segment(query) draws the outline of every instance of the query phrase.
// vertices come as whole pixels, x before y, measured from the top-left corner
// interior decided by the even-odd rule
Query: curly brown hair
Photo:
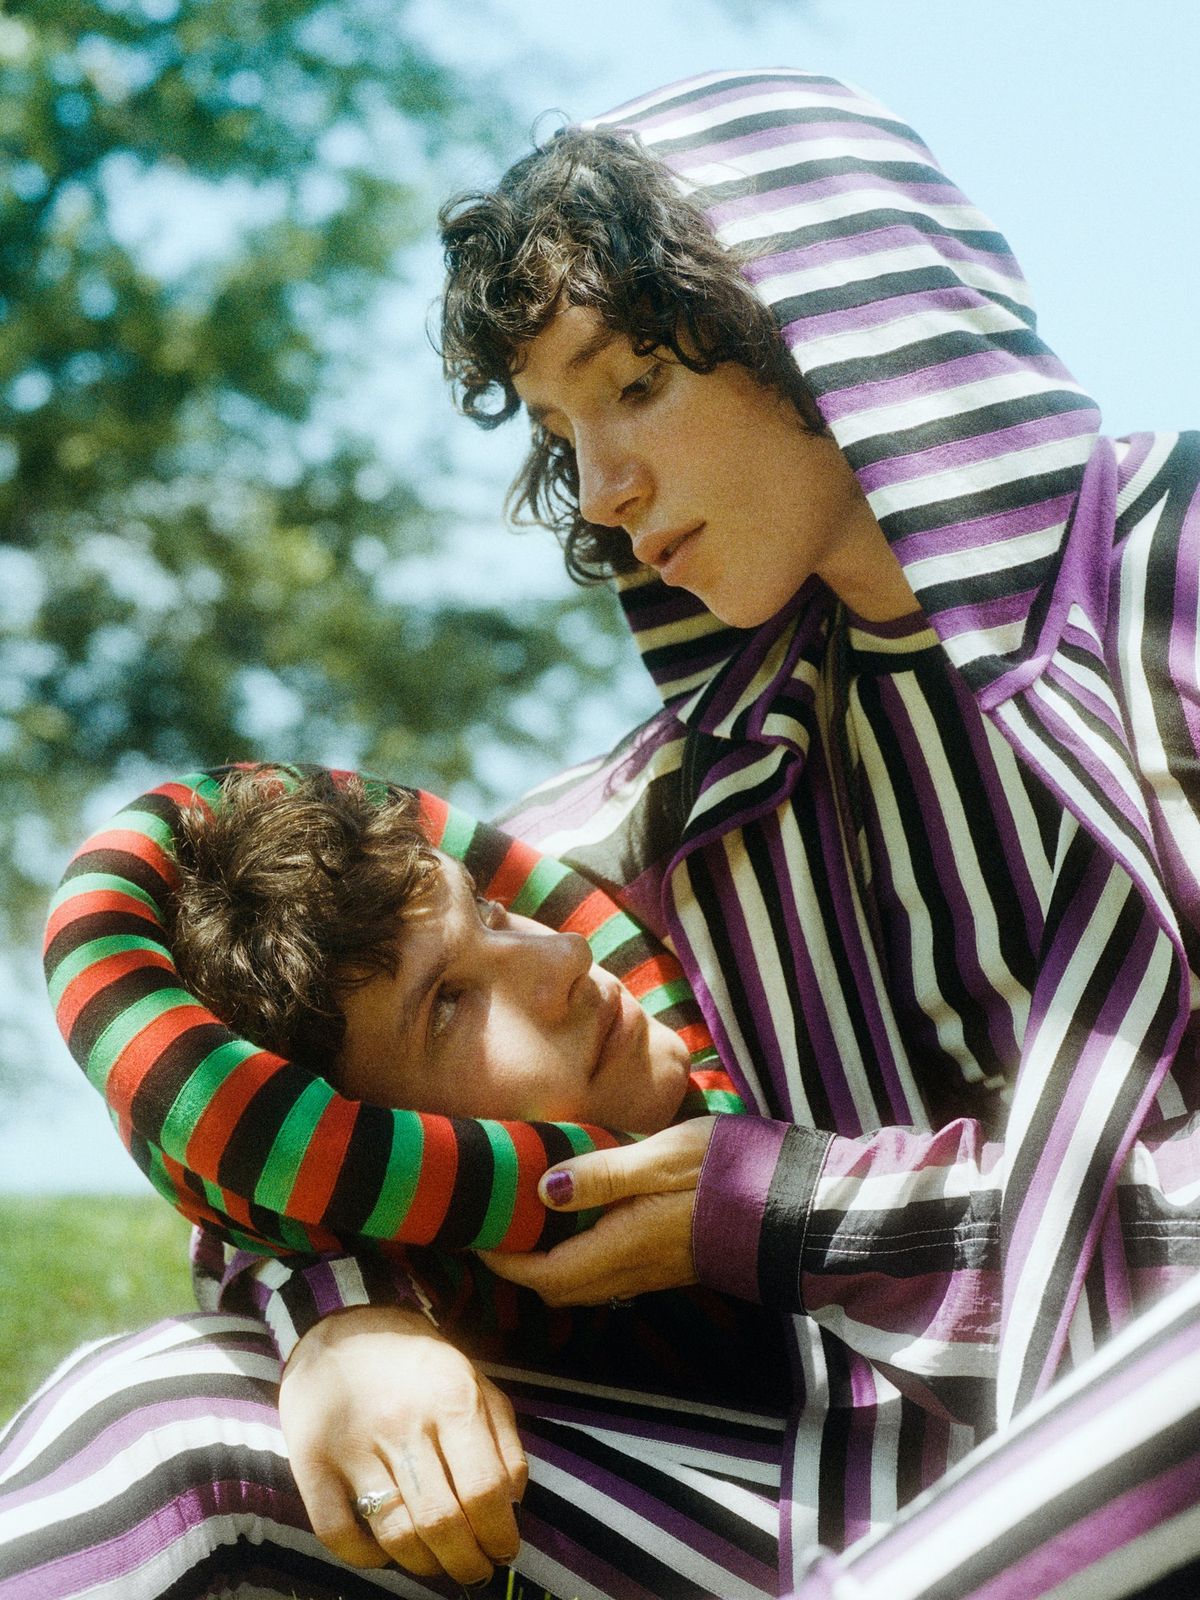
[[[437,857],[418,825],[416,794],[390,785],[379,798],[357,777],[335,779],[325,768],[299,768],[296,786],[285,785],[276,766],[262,765],[233,770],[223,779],[221,804],[212,810],[197,805],[182,812],[176,838],[181,880],[170,904],[169,935],[178,972],[189,991],[235,1032],[259,1046],[328,1076],[343,1044],[345,1024],[339,997],[373,976],[396,973],[400,927],[405,911],[427,892]]]
[[[741,273],[738,257],[716,240],[703,213],[676,188],[667,170],[630,135],[568,127],[511,166],[494,191],[461,196],[445,204],[439,215],[447,272],[442,308],[441,354],[461,410],[484,427],[493,427],[513,416],[521,404],[512,380],[525,348],[563,304],[596,311],[605,325],[628,337],[640,356],[662,348],[695,372],[708,373],[722,362],[737,361],[768,386],[790,398],[808,428],[824,433],[824,422],[770,315]],[[508,494],[509,514],[551,527],[563,545],[568,571],[580,582],[639,569],[625,531],[588,522],[580,513],[578,472],[573,448],[534,423],[532,447]]]

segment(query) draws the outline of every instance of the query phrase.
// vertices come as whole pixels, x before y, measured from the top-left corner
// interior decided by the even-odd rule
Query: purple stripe
[[[780,890],[779,901],[789,940],[789,951],[799,987],[801,1015],[811,1041],[823,1091],[829,1101],[833,1131],[850,1136],[862,1131],[862,1119],[852,1094],[847,1072],[829,1069],[829,1063],[841,1063],[843,1048],[830,1018],[822,977],[814,970],[810,945],[804,934],[794,888],[794,875],[786,856],[781,826],[772,818],[762,829]],[[855,994],[842,997],[850,1008],[861,1002],[878,1059],[889,1060],[889,1050],[879,1014],[879,1000],[867,974],[863,974],[860,943],[856,933],[849,942],[847,954],[855,977]],[[822,860],[840,880],[833,890],[839,913],[837,928],[828,931],[835,942],[843,933],[849,893],[843,881],[844,863],[837,837],[836,826],[830,826],[831,797],[817,810],[821,821]],[[893,1100],[903,1107],[905,1098],[896,1092],[894,1069],[887,1075]],[[807,777],[815,781],[818,752],[812,752]],[[787,1085],[781,1087],[786,1096],[783,1104],[791,1104],[795,1095]],[[822,792],[827,793],[827,781],[821,783]],[[900,1122],[909,1119],[900,1113]]]
[[[1147,460],[1159,437],[1155,432],[1144,432],[1128,436],[1128,447],[1118,465],[1118,491],[1125,489]]]
[[[1099,419],[1092,410],[1084,408],[1043,416],[993,431],[965,437],[910,454],[883,458],[855,471],[860,484],[867,494],[891,485],[917,482],[930,475],[955,468],[964,469],[964,482],[956,486],[959,493],[970,487],[969,467],[993,460],[1008,453],[1094,434]],[[1041,395],[1032,397],[1033,404],[1040,403]]]
[[[6,1466],[9,1460],[26,1448],[26,1443],[44,1426],[49,1415],[58,1405],[65,1386],[71,1389],[83,1386],[96,1370],[119,1364],[135,1369],[133,1364],[142,1358],[138,1353],[145,1347],[161,1343],[164,1330],[180,1319],[166,1319],[144,1330],[106,1342],[77,1363],[29,1406],[12,1425],[0,1466]],[[203,1315],[186,1319],[189,1326],[198,1325],[194,1337],[203,1336]],[[191,1339],[167,1347],[186,1348]],[[275,1353],[268,1340],[265,1346]]]
[[[970,1600],[1027,1600],[1030,1595],[1046,1593],[1070,1576],[1086,1570],[1139,1536],[1193,1510],[1200,1492],[1200,1453],[1113,1499],[1065,1529],[971,1593]],[[1190,1539],[1182,1538],[1174,1553],[1177,1566],[1196,1553]],[[1143,1569],[1142,1579],[1148,1581],[1150,1574]]]
[[[723,1118],[716,1121],[699,1182],[692,1227],[697,1277],[708,1286],[753,1303],[761,1302],[758,1259],[766,1203],[788,1124],[759,1118]]]
[[[167,1398],[148,1403],[102,1426],[95,1436],[56,1468],[25,1487],[4,1493],[5,1510],[38,1501],[45,1495],[61,1490],[108,1466],[119,1452],[146,1440],[152,1431],[161,1427],[179,1427],[192,1421],[203,1424],[195,1442],[208,1446],[218,1426],[218,1419],[232,1419],[245,1424],[266,1424],[279,1430],[278,1410],[273,1401],[241,1401],[223,1396],[218,1400],[208,1393],[185,1397],[177,1393]],[[221,1375],[208,1371],[195,1370],[173,1378],[178,1385],[187,1382],[194,1390]],[[85,1425],[88,1415],[102,1419],[104,1405],[111,1402],[107,1396],[95,1399],[81,1418],[67,1426],[72,1433]],[[152,1369],[129,1375],[129,1382],[149,1383],[155,1381]],[[56,1397],[62,1401],[62,1390],[56,1388]],[[119,1402],[120,1394],[112,1397],[112,1402]]]
[[[1197,661],[1196,623],[1200,612],[1200,489],[1193,494],[1182,522],[1174,567],[1175,597],[1168,642],[1168,662],[1172,686],[1182,686],[1185,692],[1171,697],[1171,703],[1181,705],[1193,751],[1200,754],[1200,708],[1196,693]],[[1156,675],[1153,661],[1148,666],[1148,675],[1152,683]]]
[[[834,103],[844,103],[850,116],[855,115],[854,107],[863,105],[862,97],[843,85],[808,74],[771,71],[762,75],[757,82],[745,82],[753,73],[725,76],[709,90],[683,105],[675,104],[665,109],[643,113],[626,114],[629,106],[604,114],[603,123],[632,127],[644,136],[648,131],[704,111],[716,112],[729,107],[731,113],[723,118],[713,117],[713,127],[734,120],[733,105],[745,99],[762,97],[790,91],[825,98]],[[697,79],[682,80],[665,91],[665,95],[676,101]]]
[[[963,312],[991,306],[993,302],[985,292],[960,283],[933,289],[895,294],[841,310],[802,316],[782,327],[782,336],[793,352],[803,353],[813,341],[842,333],[871,331],[906,317],[914,317],[933,310],[957,319]],[[965,327],[964,332],[978,340],[981,349],[987,346],[989,334]],[[918,323],[910,343],[928,338],[928,330]],[[764,298],[771,304],[770,283],[765,285]],[[797,354],[797,361],[802,370],[808,369]]]
[[[906,145],[912,152],[912,159],[934,164],[928,148],[903,124],[895,121],[889,128],[881,128],[864,118],[875,113],[866,108],[862,114],[857,111],[821,122],[792,123],[757,129],[747,134],[716,140],[709,144],[690,146],[687,151],[660,156],[664,165],[679,173],[686,173],[703,163],[719,164],[726,161],[735,166],[740,158],[767,150],[819,140],[852,138],[855,143],[870,141]],[[887,113],[880,111],[878,115],[886,117]]]
[[[1035,373],[1071,384],[1074,380],[1063,364],[1048,351],[1029,357],[1018,357],[997,346],[987,345],[972,354],[947,361],[942,361],[892,377],[827,391],[821,395],[821,409],[828,422],[835,423],[843,418],[880,407],[906,403],[917,397],[953,391],[965,385],[1011,376],[1015,373]]]
[[[1119,708],[1114,707],[1113,703],[1102,698],[1072,673],[1067,670],[1057,658],[1052,658],[1042,677],[1042,681],[1057,688],[1067,700],[1077,704],[1103,724],[1107,730],[1110,741],[1120,744],[1124,737],[1124,728]],[[1105,663],[1097,655],[1094,640],[1088,640],[1089,653],[1101,678],[1105,678]]]
[[[660,1528],[718,1566],[769,1593],[775,1584],[775,1571],[670,1504],[560,1444],[540,1437],[530,1442],[537,1458],[556,1468],[646,1520],[653,1527]],[[587,1576],[589,1563],[596,1558],[555,1528],[543,1523],[539,1531],[537,1546],[581,1576]],[[647,1553],[656,1555],[651,1543]],[[532,1476],[537,1480],[536,1460]],[[615,1592],[626,1593],[624,1586]]]
[[[756,1440],[741,1435],[734,1437],[713,1427],[710,1419],[696,1414],[694,1426],[636,1418],[623,1412],[619,1401],[598,1401],[589,1406],[582,1400],[551,1400],[543,1390],[535,1395],[516,1393],[511,1398],[519,1418],[557,1421],[581,1427],[616,1428],[625,1436],[714,1452],[732,1460],[778,1466],[784,1428],[763,1429],[767,1436]],[[739,1119],[744,1128],[768,1126],[757,1119]],[[736,1408],[740,1417],[753,1414],[751,1408],[740,1406]],[[753,1420],[748,1424],[739,1421],[739,1427],[753,1426]]]
[[[878,984],[859,928],[857,900],[851,884],[838,822],[837,804],[826,762],[822,753],[815,766],[810,760],[809,780],[812,786],[821,844],[836,916],[836,927],[827,931],[831,942],[840,940],[853,977],[853,989],[842,997],[848,1008],[857,1007],[866,1026],[887,1102],[877,1107],[881,1122],[889,1116],[899,1125],[922,1119],[922,1108],[908,1102],[882,1011],[890,1003]],[[837,1133],[849,1136],[863,1131],[860,1110],[855,1106],[842,1060],[843,1048],[830,1032],[827,1050],[818,1053],[817,1064],[823,1088],[834,1113]],[[815,1010],[829,975],[817,973],[811,964],[810,947],[803,935],[793,896],[784,895],[793,905],[795,950],[804,954],[804,965],[798,969],[806,981],[802,999],[806,1021]],[[777,858],[781,885],[791,883],[781,853]],[[826,1016],[823,999],[819,1015]]]
[[[1009,251],[987,250],[972,245],[949,233],[932,235],[911,225],[897,223],[844,236],[815,241],[807,246],[752,260],[745,264],[744,275],[754,284],[794,270],[837,265],[847,261],[856,261],[896,249],[917,246],[931,260],[943,259],[974,262],[1021,286],[1025,280]]]
[[[0,1583],[0,1595],[16,1600],[60,1600],[63,1595],[82,1593],[97,1581],[98,1572],[111,1583],[120,1574],[134,1574],[144,1564],[160,1556],[214,1517],[227,1516],[247,1518],[257,1525],[266,1524],[307,1530],[309,1526],[299,1495],[248,1482],[222,1481],[175,1496],[160,1511],[116,1536]]]
[[[860,192],[878,192],[900,195],[929,208],[963,208],[977,217],[979,213],[953,184],[900,181],[877,168],[856,167],[777,188],[748,193],[704,209],[714,231],[727,224],[798,206],[811,207],[816,217],[820,215],[816,203],[825,199]]]
[[[994,629],[1003,629],[1026,619],[1038,590],[1028,589],[997,597],[990,601],[980,601],[935,611],[930,604],[927,589],[918,589],[918,597],[923,599],[927,612],[944,644],[971,632],[985,633]],[[977,701],[983,710],[991,709],[991,704],[985,704],[986,691],[981,691]],[[995,694],[992,703],[1005,697]]]
[[[946,914],[955,933],[953,948],[955,971],[984,1026],[999,1060],[1014,1072],[1020,1055],[1011,1005],[997,990],[982,965],[973,909],[950,835],[950,821],[936,781],[928,766],[928,746],[914,726],[903,688],[891,680],[881,684],[882,714],[901,750],[904,769],[916,789],[915,806],[924,823],[934,868],[934,884],[919,884],[917,889],[934,931],[945,928]],[[888,932],[890,987],[897,1014],[902,1018],[906,1008],[931,1049],[942,1051],[936,1027],[917,991],[916,961],[912,941],[916,926],[905,910],[891,869],[892,847],[904,841],[887,837],[877,810],[873,807],[872,859],[878,882],[878,899]],[[955,697],[969,701],[963,708],[965,725],[977,737],[972,741],[981,777],[987,777],[993,820],[1005,843],[1005,861],[1017,861],[1021,856],[1008,802],[975,708],[965,688]],[[1026,920],[1026,938],[1031,950],[1037,950],[1041,929],[1040,914],[1032,925]],[[929,902],[929,892],[935,887],[945,899],[946,913]],[[953,1010],[940,981],[935,979],[938,996]],[[917,1059],[922,1053],[914,1038],[908,1040],[910,1050]],[[1007,915],[1007,907],[997,908],[997,921]],[[1025,918],[1031,914],[1028,900],[1021,905]],[[968,835],[965,848],[974,850]],[[895,910],[889,916],[889,897]]]
[[[1136,1048],[1142,1041],[1130,1037],[1127,1012],[1160,931],[1147,915],[1137,935],[1118,982],[1112,986],[1083,1049],[1072,1060],[1056,1062],[1056,1087],[1063,1076],[1062,1093],[1049,1128],[1041,1116],[1030,1131],[1040,1135],[1037,1164],[1022,1195],[1011,1231],[1008,1254],[1011,1284],[1016,1279],[1012,1268],[1028,1258],[1032,1241],[1045,1230],[1049,1195],[1062,1166],[1085,1102],[1105,1067],[1104,1056],[1113,1037],[1122,1037]],[[1148,1072],[1141,1092],[1128,1117],[1127,1134],[1110,1154],[1108,1170],[1096,1192],[1074,1198],[1071,1215],[1087,1223],[1078,1252],[1074,1255],[1070,1280],[1056,1305],[1060,1308],[1048,1338],[1042,1369],[1046,1382],[1052,1375],[1097,1238],[1119,1168],[1154,1097],[1173,1050],[1173,1044],[1154,1072]],[[1126,1073],[1110,1088],[1109,1101],[1128,1083]],[[1095,897],[1097,873],[1088,872],[1089,902]],[[1056,943],[1063,948],[1065,931],[1060,929]],[[1039,993],[1049,996],[1048,985],[1040,982]],[[1042,1022],[1039,1009],[1039,1026],[1029,1034],[1036,1040]],[[1071,939],[1066,948],[1074,952],[1079,941]]]
[[[1131,1352],[1115,1363],[1109,1356],[1104,1376],[1037,1419],[1036,1423],[1005,1435],[999,1446],[985,1446],[983,1457],[941,1489],[936,1497],[897,1524],[883,1540],[847,1566],[863,1580],[885,1575],[892,1562],[927,1543],[936,1548],[943,1527],[967,1506],[1004,1503],[1008,1484],[1031,1471],[1036,1473],[1049,1443],[1078,1434],[1084,1424],[1136,1401],[1139,1389],[1156,1381],[1162,1370],[1193,1360],[1200,1347],[1200,1325],[1193,1306],[1182,1329],[1153,1348]],[[1187,1396],[1194,1394],[1194,1386],[1180,1384],[1181,1418],[1197,1409]],[[1089,1464],[1080,1462],[1080,1478],[1086,1478]],[[1069,1494],[1075,1485],[1061,1485],[1062,1493]],[[1190,1298],[1196,1300],[1193,1283]]]
[[[1010,542],[1026,534],[1064,527],[1074,502],[1074,494],[1065,494],[1000,511],[990,511],[977,517],[960,521],[950,526],[917,531],[896,540],[892,549],[906,568],[926,559],[966,553],[998,543]],[[954,609],[949,607],[943,615],[954,615]]]

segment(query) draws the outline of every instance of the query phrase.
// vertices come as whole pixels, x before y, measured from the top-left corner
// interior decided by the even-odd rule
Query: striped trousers
[[[817,1553],[793,1600],[1132,1600],[1196,1600],[1200,1595],[1200,1277],[1173,1291],[1102,1347],[1098,1353],[1019,1414],[1013,1425],[975,1450],[909,1506],[891,1527],[836,1556]]]
[[[240,1317],[209,1315],[168,1320],[144,1332],[87,1347],[66,1362],[15,1418],[0,1443],[0,1600],[133,1600],[276,1596],[297,1600],[358,1600],[397,1594],[419,1600],[460,1592],[456,1585],[432,1585],[393,1569],[352,1569],[332,1559],[312,1534],[289,1468],[276,1409],[279,1362],[259,1323]],[[741,1411],[492,1368],[513,1399],[530,1463],[530,1481],[522,1511],[522,1548],[512,1571],[495,1574],[491,1592],[515,1600],[648,1600],[652,1597],[756,1597],[775,1594],[782,1417]]]

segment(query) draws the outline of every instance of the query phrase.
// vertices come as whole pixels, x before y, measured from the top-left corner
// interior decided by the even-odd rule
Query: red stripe
[[[701,1050],[714,1048],[712,1037],[706,1025],[702,1022],[696,1022],[682,1027],[678,1029],[679,1036],[688,1048],[690,1054],[694,1054]]]
[[[418,791],[419,800],[418,811],[419,826],[430,844],[435,847],[439,847],[445,834],[449,810],[447,802],[436,796],[425,791]]]
[[[588,936],[592,935],[616,914],[618,910],[611,898],[600,890],[593,890],[569,915],[561,925],[561,931],[578,932]]]
[[[126,1112],[145,1078],[167,1048],[191,1029],[214,1021],[211,1014],[197,1004],[180,1003],[148,1024],[125,1046],[116,1059],[109,1074],[105,1089],[105,1097],[110,1107],[119,1113]]]
[[[155,910],[143,901],[128,893],[113,889],[84,892],[62,902],[52,913],[48,920],[44,938],[43,953],[60,932],[79,919],[105,912],[118,912],[136,915],[146,921],[151,928],[162,930],[161,919]]]
[[[71,1033],[81,1011],[98,993],[128,973],[148,967],[154,967],[175,975],[174,965],[164,953],[136,948],[128,951],[117,952],[93,962],[68,983],[60,999],[56,1014],[59,1028],[69,1046]]]
[[[673,956],[655,954],[642,962],[622,978],[623,982],[639,1000],[655,989],[677,980],[683,974]]]
[[[715,1069],[706,1069],[692,1072],[689,1076],[689,1081],[692,1086],[702,1091],[709,1090],[719,1090],[735,1093],[737,1092],[728,1076],[724,1071]]]
[[[188,1140],[184,1158],[191,1170],[216,1183],[220,1160],[231,1136],[254,1095],[287,1063],[272,1053],[261,1051],[246,1058],[231,1072],[205,1105]]]
[[[137,830],[114,826],[94,836],[87,842],[80,856],[96,851],[113,851],[131,855],[148,865],[172,888],[178,880],[177,864],[157,839]]]
[[[336,1094],[325,1108],[311,1136],[286,1207],[288,1216],[306,1225],[317,1225],[324,1217],[338,1179],[358,1114],[358,1103]]]
[[[510,905],[524,886],[532,872],[542,858],[539,852],[532,847],[520,841],[514,840],[490,882],[483,890],[484,894],[506,906]]]
[[[536,1247],[545,1225],[547,1213],[536,1192],[537,1181],[549,1165],[544,1145],[536,1130],[529,1123],[507,1122],[503,1126],[513,1142],[518,1158],[517,1190],[511,1224],[496,1248],[507,1251],[529,1251]]]
[[[409,1244],[430,1244],[444,1223],[452,1195],[459,1157],[458,1143],[450,1118],[422,1114],[424,1147],[418,1184],[403,1225],[403,1237]]]

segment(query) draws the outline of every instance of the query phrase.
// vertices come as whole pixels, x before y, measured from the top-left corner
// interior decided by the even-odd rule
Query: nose
[[[521,931],[513,934],[500,955],[502,968],[515,1002],[545,1024],[551,1025],[567,1021],[571,1017],[576,984],[589,973],[592,965],[592,952],[586,939],[581,934],[540,931],[534,933]]]
[[[586,520],[597,525],[628,528],[648,502],[650,495],[649,474],[644,462],[635,454],[610,437],[577,437],[575,447],[580,512]]]

